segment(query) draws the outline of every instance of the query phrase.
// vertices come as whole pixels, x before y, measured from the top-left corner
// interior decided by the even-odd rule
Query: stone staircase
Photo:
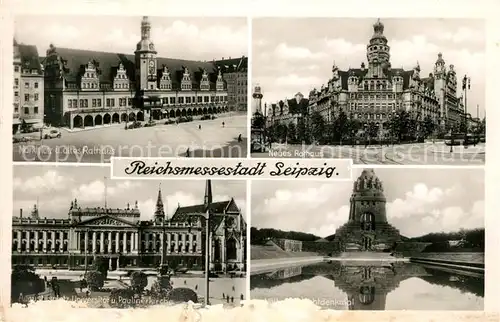
[[[388,253],[384,252],[377,252],[359,251],[355,251],[353,252],[344,252],[340,254],[340,258],[343,259],[351,259],[355,260],[359,259],[370,260],[394,260],[395,258]]]

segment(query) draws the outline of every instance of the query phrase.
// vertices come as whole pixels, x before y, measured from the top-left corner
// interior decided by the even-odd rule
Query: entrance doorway
[[[372,239],[370,237],[366,236],[365,235],[362,239],[362,247],[364,251],[366,251],[371,250],[372,246]]]

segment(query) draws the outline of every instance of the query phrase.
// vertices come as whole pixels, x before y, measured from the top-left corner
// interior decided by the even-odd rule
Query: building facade
[[[326,86],[322,86],[320,90],[315,89],[310,92],[310,110],[320,112],[328,123],[340,109],[363,123],[374,122],[382,131],[388,127],[387,123],[397,110],[405,110],[415,119],[421,121],[428,117],[443,129],[449,129],[457,126],[463,113],[463,105],[457,93],[457,76],[453,65],[446,66],[443,55],[439,53],[432,73],[425,77],[420,76],[420,67],[418,62],[412,70],[405,70],[401,68],[392,68],[390,61],[390,49],[387,38],[384,34],[384,25],[378,20],[373,27],[374,33],[367,46],[367,57],[368,65],[362,62],[360,68],[351,68],[344,71],[333,63],[332,70],[332,76]]]
[[[240,58],[232,58],[215,61],[216,66],[222,71],[223,78],[227,87],[227,102],[230,110],[237,111],[247,111],[248,93],[248,57],[243,56]]]
[[[343,251],[382,251],[392,248],[396,242],[401,241],[400,232],[387,221],[386,208],[386,197],[385,199],[382,183],[375,174],[373,169],[365,169],[359,177],[354,183],[353,190],[350,200],[350,209],[348,222],[338,228],[335,234],[335,240],[339,242]]]
[[[288,125],[293,124],[297,125],[308,116],[309,112],[309,99],[305,98],[302,93],[297,92],[292,99],[288,99],[282,100],[275,104],[271,104],[267,109],[267,125],[270,126],[280,124]]]
[[[211,202],[211,185],[208,180],[203,204],[184,207],[179,206],[170,220],[164,212],[161,190],[159,190],[154,217],[151,221],[143,221],[137,204],[120,209],[105,207],[84,208],[75,200],[71,202],[67,219],[54,219],[40,218],[36,205],[29,216],[23,216],[22,209],[19,216],[13,219],[12,228],[12,264],[28,264],[38,267],[54,267],[81,270],[91,266],[96,257],[100,257],[108,261],[110,270],[144,267],[159,267],[161,263],[174,267],[180,266],[203,271],[205,258],[205,215],[207,206],[211,214],[211,247],[210,265],[212,270],[225,271],[244,268],[246,260],[246,224],[233,198],[223,202]]]
[[[57,48],[51,44],[43,61],[45,69],[45,111],[47,122],[56,125],[75,127],[85,127],[138,120],[173,118],[196,116],[220,113],[229,111],[227,86],[222,70],[213,62],[202,62],[158,57],[151,35],[151,24],[148,17],[143,17],[141,25],[141,38],[133,55],[64,48]]]
[[[290,252],[301,252],[302,250],[302,242],[297,240],[285,239],[273,239],[273,240],[279,247],[285,251]]]
[[[16,133],[23,128],[41,127],[43,125],[44,107],[44,70],[40,60],[36,46],[20,44],[14,38],[13,47],[13,59],[14,77],[13,92],[14,96],[13,107],[13,133]]]

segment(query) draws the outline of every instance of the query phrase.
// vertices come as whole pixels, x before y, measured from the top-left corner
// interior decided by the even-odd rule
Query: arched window
[[[375,230],[375,219],[373,214],[368,212],[361,214],[360,221],[361,225],[361,229],[365,231],[371,231]]]
[[[233,238],[228,239],[226,244],[227,254],[227,259],[230,260],[236,260],[237,258],[237,251],[236,240]]]

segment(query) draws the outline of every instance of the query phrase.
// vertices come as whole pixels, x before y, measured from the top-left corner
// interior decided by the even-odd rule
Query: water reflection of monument
[[[271,272],[272,273],[267,273],[267,278],[270,279],[287,279],[293,277],[302,275],[302,268],[301,266],[298,266],[294,267],[289,267]]]
[[[395,227],[388,223],[386,213],[386,197],[385,199],[382,183],[376,175],[373,169],[365,169],[359,177],[354,183],[353,191],[350,200],[350,209],[348,222],[338,228],[335,234],[335,238],[340,244],[341,249],[345,252],[360,251],[372,251],[372,252],[388,250],[401,240],[399,232]]]

